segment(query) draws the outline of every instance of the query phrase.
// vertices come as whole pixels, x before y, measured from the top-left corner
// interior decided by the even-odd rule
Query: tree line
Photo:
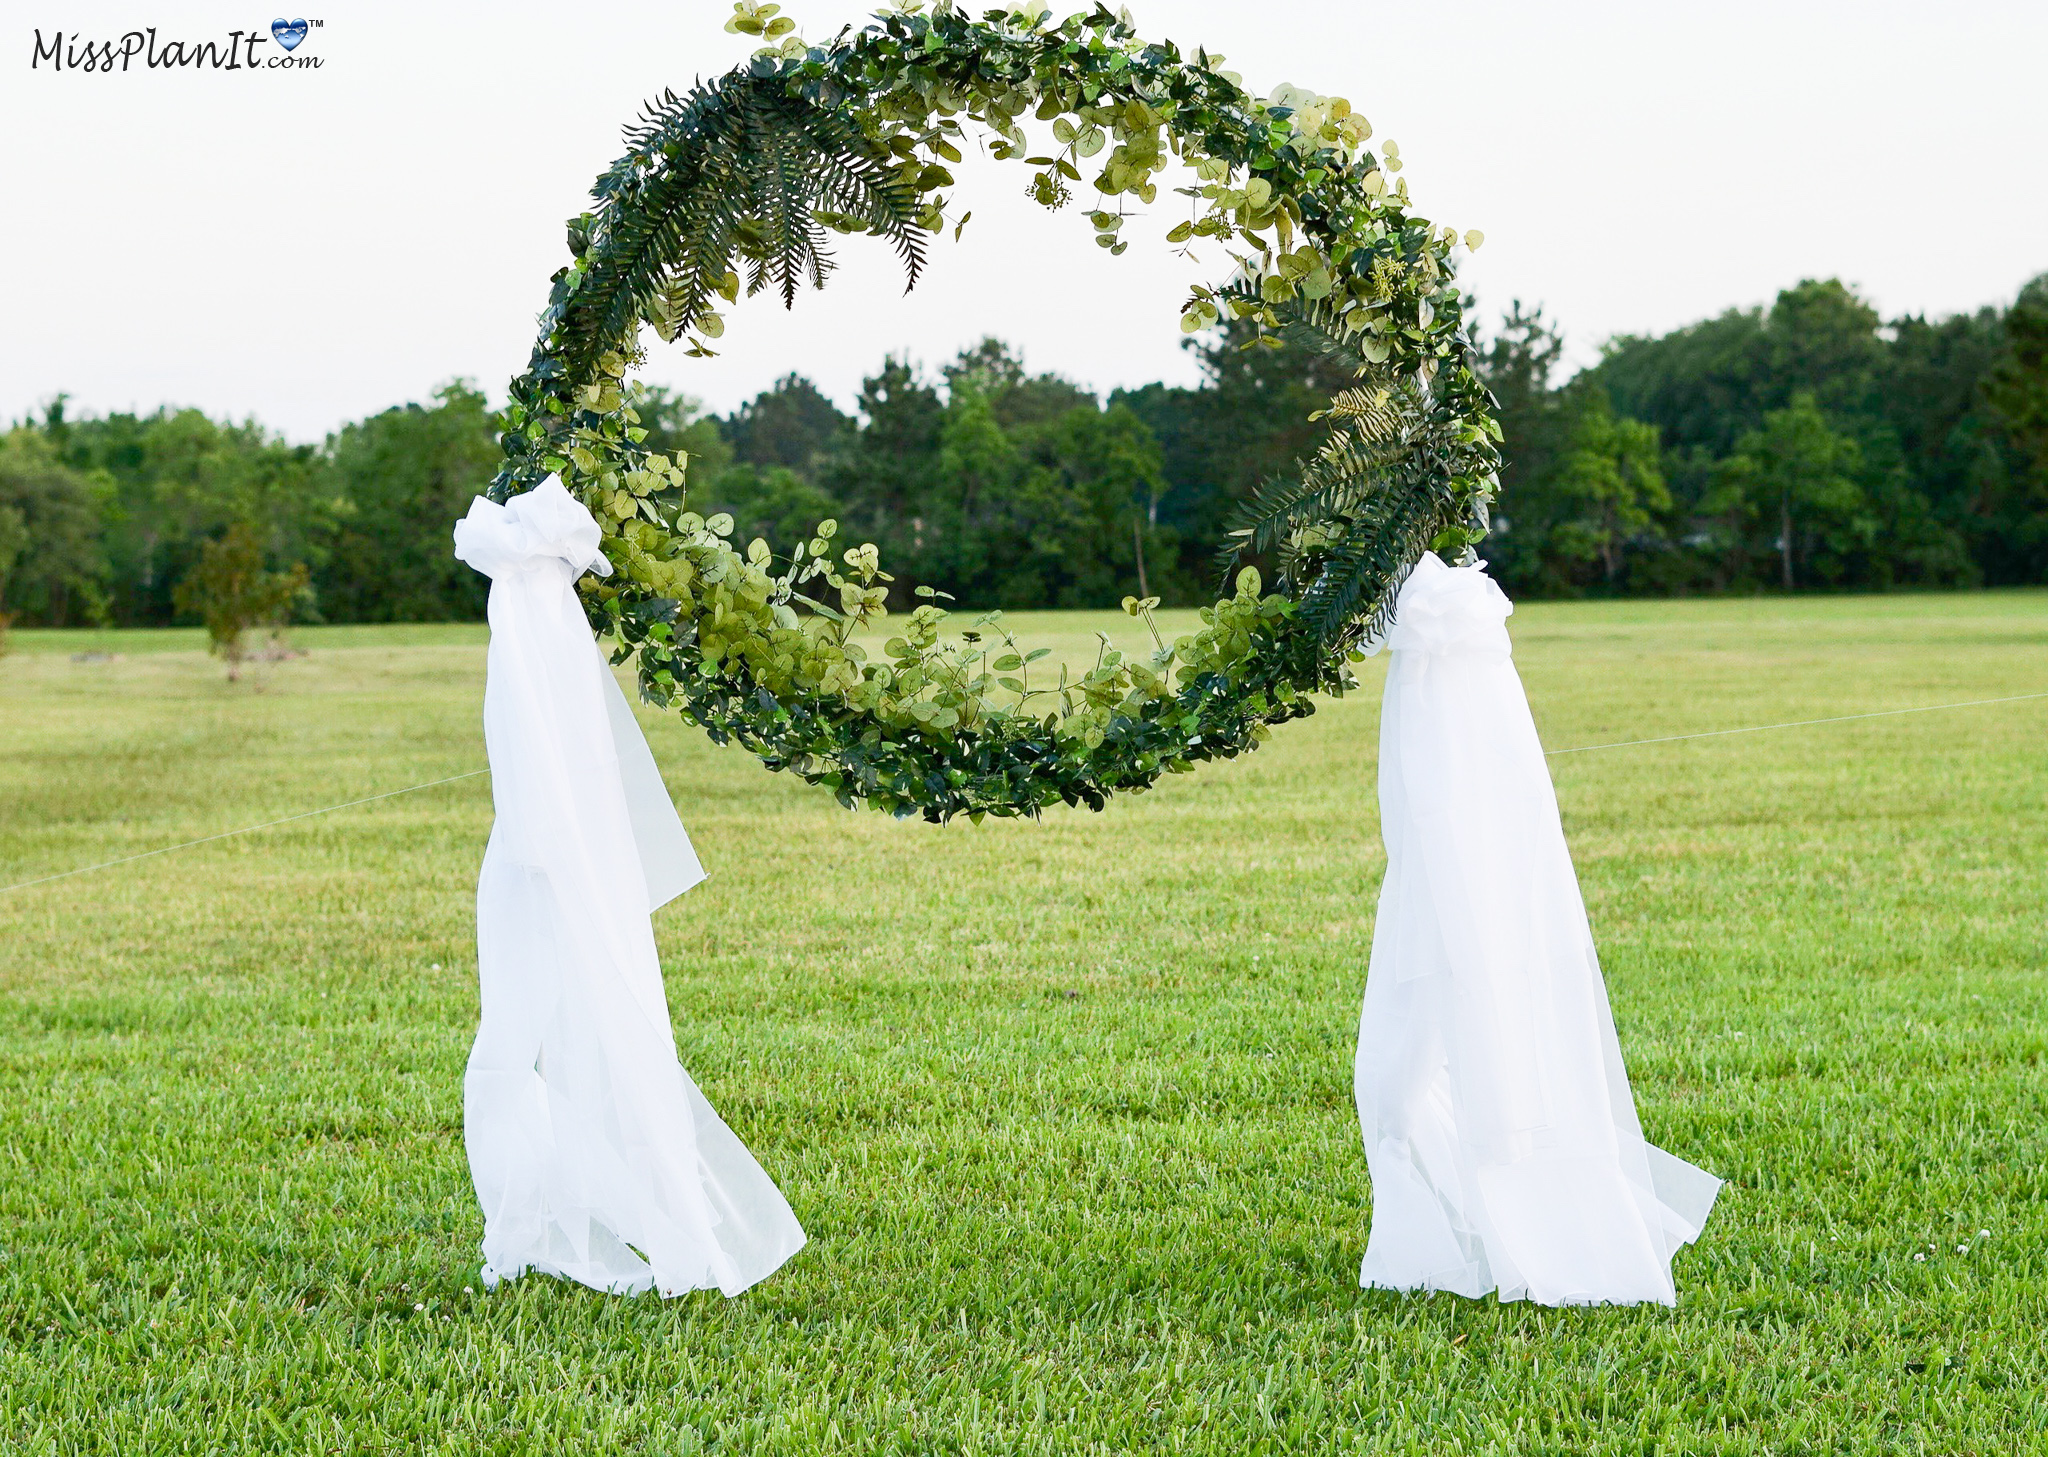
[[[1507,436],[1503,488],[1484,555],[1502,583],[1520,596],[1681,594],[2048,583],[2048,274],[2007,306],[1939,319],[1888,320],[1840,281],[1802,281],[1765,309],[1737,310],[1661,335],[1613,339],[1597,363],[1562,378],[1563,339],[1541,312],[1516,305],[1478,348]],[[738,536],[785,548],[829,516],[848,540],[877,542],[901,589],[926,582],[977,608],[1105,607],[1130,593],[1193,604],[1216,590],[1215,554],[1235,505],[1314,447],[1322,428],[1309,419],[1345,381],[1300,351],[1260,348],[1237,323],[1188,341],[1203,367],[1197,387],[1154,384],[1099,397],[989,339],[931,373],[891,356],[865,382],[851,414],[794,372],[724,419],[665,389],[648,389],[639,407],[655,448],[689,455],[693,508],[732,513]],[[0,436],[0,612],[24,624],[161,624],[202,620],[211,579],[256,582],[278,612],[314,622],[478,619],[488,584],[450,555],[450,528],[496,465],[495,420],[482,394],[459,380],[433,396],[347,425],[318,446],[289,444],[255,422],[219,422],[194,409],[75,417],[62,397]]]
[[[1664,335],[1611,340],[1597,365],[1554,387],[1560,340],[1539,313],[1515,308],[1484,352],[1510,447],[1495,532],[1484,549],[1502,581],[1525,594],[1650,594],[1993,585],[2048,582],[2048,275],[2029,283],[2012,306],[1938,319],[1886,320],[1840,281],[1804,282],[1781,293],[1768,310],[1736,310]]]

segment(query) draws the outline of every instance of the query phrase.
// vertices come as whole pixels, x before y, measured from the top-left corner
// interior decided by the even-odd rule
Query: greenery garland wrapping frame
[[[775,4],[740,0],[726,29],[769,41],[746,65],[650,105],[568,232],[573,262],[557,272],[528,369],[513,382],[492,498],[502,502],[556,475],[598,518],[614,573],[577,584],[593,626],[635,659],[642,696],[857,806],[928,818],[1034,815],[1056,802],[1099,809],[1110,796],[1257,746],[1273,725],[1313,712],[1310,693],[1344,693],[1363,642],[1387,627],[1400,582],[1425,549],[1462,560],[1485,534],[1499,468],[1497,406],[1478,378],[1455,283],[1454,248],[1482,241],[1413,215],[1396,146],[1365,150],[1372,130],[1346,101],[1283,86],[1261,102],[1212,54],[1139,40],[1128,14],[1101,7],[1054,23],[1043,0],[973,18],[949,1],[898,0],[864,27],[809,46]],[[967,224],[948,210],[967,122],[987,133],[989,154],[1033,167],[1030,195],[1055,210],[1088,185],[1097,244],[1121,255],[1131,204],[1153,204],[1161,171],[1176,161],[1193,171],[1188,216],[1165,235],[1171,245],[1214,239],[1237,264],[1225,285],[1193,287],[1181,315],[1189,334],[1229,317],[1255,321],[1250,347],[1304,346],[1334,356],[1358,377],[1328,408],[1329,436],[1292,479],[1268,484],[1243,509],[1221,554],[1231,594],[1202,610],[1200,630],[1167,644],[1150,618],[1154,600],[1124,602],[1151,629],[1156,651],[1140,658],[1104,645],[1092,670],[1051,680],[991,612],[953,641],[941,640],[944,594],[929,589],[876,661],[854,637],[887,614],[888,576],[873,544],[845,547],[829,520],[781,559],[760,539],[738,548],[730,518],[688,510],[685,461],[645,450],[628,373],[643,358],[642,325],[702,356],[723,333],[722,302],[774,286],[786,305],[830,273],[830,231],[890,241],[915,286],[930,235]],[[1276,590],[1266,593],[1250,553],[1278,565]],[[1025,135],[1026,114],[1052,131],[1042,150]]]

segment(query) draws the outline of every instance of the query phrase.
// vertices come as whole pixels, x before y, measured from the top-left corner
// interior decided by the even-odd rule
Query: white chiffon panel
[[[492,578],[485,725],[496,815],[477,890],[482,1021],[465,1074],[465,1141],[485,1222],[483,1278],[489,1285],[534,1269],[614,1292],[718,1288],[730,1297],[769,1275],[800,1248],[806,1236],[778,1189],[712,1108],[677,1059],[650,912],[704,877],[633,715],[591,631],[572,585],[587,568],[608,573],[595,518],[554,479],[503,506],[479,498],[455,531],[456,556]]]
[[[1512,657],[1505,621],[1513,606],[1481,567],[1451,568],[1431,553],[1417,565],[1398,597],[1381,729],[1379,788],[1388,867],[1378,909],[1355,1068],[1355,1090],[1373,1186],[1372,1224],[1360,1283],[1399,1290],[1441,1290],[1550,1304],[1675,1302],[1671,1257],[1702,1230],[1721,1181],[1644,1142],[1546,762]]]

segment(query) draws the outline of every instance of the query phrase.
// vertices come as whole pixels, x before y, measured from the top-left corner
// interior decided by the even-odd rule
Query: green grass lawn
[[[656,916],[682,1060],[786,1192],[812,1242],[782,1273],[740,1298],[619,1299],[539,1278],[476,1293],[480,1228],[461,1143],[460,1073],[475,1023],[472,892],[491,813],[485,777],[0,896],[0,1439],[7,1452],[1259,1452],[2000,1453],[2048,1449],[2048,977],[2048,700],[1566,756],[1552,760],[1646,1131],[1729,1181],[1703,1239],[1678,1258],[1679,1308],[1551,1310],[1358,1290],[1371,1196],[1350,1096],[1350,1061],[1378,881],[1376,660],[1360,693],[1278,733],[1263,750],[1090,814],[942,829],[861,816],[651,713],[648,731],[712,879]],[[18,633],[0,668],[0,885],[481,767],[482,628],[307,629],[308,654],[229,686],[192,633]],[[2048,592],[1862,599],[1528,606],[1511,623],[1538,721],[1551,748],[2048,690]],[[1018,617],[1023,636],[1081,654],[1097,625],[1133,640],[1125,617]]]

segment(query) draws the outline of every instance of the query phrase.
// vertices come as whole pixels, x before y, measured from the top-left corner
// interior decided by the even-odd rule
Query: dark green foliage
[[[312,590],[293,599],[295,615],[332,620],[443,620],[481,617],[486,583],[451,557],[448,532],[496,466],[494,418],[476,389],[458,380],[439,390],[432,405],[399,407],[345,427],[320,447],[288,444],[256,424],[218,422],[193,409],[72,419],[59,398],[41,421],[5,436],[18,453],[6,459],[41,461],[34,479],[62,486],[32,510],[40,542],[17,562],[14,584],[0,606],[13,606],[25,622],[58,624],[107,619],[126,626],[196,620],[173,600],[209,542],[237,523],[256,530],[266,559],[310,568]]]
[[[832,493],[847,504],[849,535],[887,545],[894,553],[903,550],[905,535],[915,544],[921,536],[921,508],[939,488],[941,438],[948,412],[942,395],[908,360],[886,357],[878,373],[865,379],[859,399],[860,424],[841,456],[825,465],[823,482]]]
[[[1114,394],[1111,400],[1128,405],[1159,441],[1165,485],[1156,508],[1157,523],[1175,532],[1180,551],[1178,575],[1165,577],[1168,602],[1198,603],[1217,580],[1217,545],[1226,541],[1239,510],[1268,482],[1289,480],[1330,432],[1312,417],[1328,408],[1332,397],[1354,382],[1349,370],[1321,353],[1299,348],[1246,348],[1259,334],[1251,320],[1236,320],[1186,342],[1202,363],[1204,383],[1196,389],[1151,385]]]
[[[2031,284],[2011,311],[1887,323],[1855,293],[1831,279],[1787,288],[1768,311],[1735,311],[1660,337],[1616,339],[1598,366],[1558,389],[1546,378],[1556,355],[1556,334],[1518,309],[1481,354],[1481,369],[1502,405],[1506,463],[1502,509],[1483,552],[1504,583],[1522,593],[1737,591],[2020,583],[2048,580],[2048,475],[2030,456],[2024,399],[2048,395],[2042,346],[2025,342],[2035,309],[2048,318],[2048,285]],[[1639,489],[1629,509],[1588,512],[1585,441],[1605,435],[1610,447],[1637,427],[1657,433],[1663,490]]]
[[[1502,491],[1482,553],[1494,574],[1521,595],[1563,595],[1582,588],[1582,552],[1561,549],[1560,538],[1573,516],[1572,504],[1560,487],[1562,467],[1578,424],[1580,394],[1559,388],[1556,376],[1564,349],[1562,337],[1538,308],[1532,310],[1515,300],[1497,333],[1483,342],[1480,369],[1499,405],[1503,437]]]
[[[216,422],[199,411],[162,409],[148,416],[121,414],[75,420],[67,417],[61,396],[41,423],[41,432],[65,465],[98,481],[98,545],[106,563],[106,614],[121,625],[168,623],[178,616],[171,595],[197,559],[201,545],[240,521],[261,531],[267,554],[278,560],[319,565],[334,525],[338,501],[323,453],[315,446],[287,444],[255,422]]]
[[[1061,376],[1049,373],[1029,374],[1021,357],[1001,340],[987,336],[977,345],[964,351],[941,372],[949,392],[970,391],[986,399],[997,423],[1006,431],[1017,432],[1047,425],[1077,409],[1096,410],[1099,403],[1093,394]]]
[[[0,435],[0,617],[50,625],[94,623],[106,616],[108,567],[99,531],[109,485],[103,476],[89,476],[67,467],[42,433],[24,426]]]
[[[1619,580],[1626,546],[1669,512],[1672,502],[1663,474],[1657,427],[1616,415],[1604,390],[1594,381],[1576,392],[1569,412],[1570,429],[1556,464],[1559,496],[1568,513],[1553,529],[1553,551],[1563,562],[1596,568],[1608,585]]]
[[[1977,512],[1989,526],[1990,570],[1994,580],[2038,581],[2048,577],[2048,274],[2031,281],[2006,319],[2007,350],[1986,379],[1985,400],[2012,453],[2003,472],[1978,451]]]
[[[1802,580],[1841,581],[1849,559],[1875,539],[1877,523],[1859,479],[1864,475],[1864,455],[1857,441],[1833,429],[1812,393],[1800,392],[1785,409],[1767,412],[1760,427],[1744,435],[1732,455],[1720,465],[1716,487],[1700,502],[1703,512],[1726,520],[1735,559],[1743,570],[1774,554],[1782,586],[1789,591]]]
[[[1158,465],[1123,474],[1134,506],[1091,492],[1116,472],[1072,469],[1088,452],[1055,448],[1057,418],[1077,407],[1108,418],[1077,385],[1028,371],[1009,348],[986,342],[926,379],[905,359],[884,359],[847,417],[805,381],[784,381],[721,423],[662,386],[635,401],[649,450],[688,455],[704,507],[735,512],[740,539],[793,540],[805,508],[839,519],[846,539],[875,541],[902,571],[891,606],[911,606],[910,580],[931,581],[971,606],[1110,605],[1134,590],[1182,606],[1206,600],[1227,518],[1266,480],[1282,479],[1325,427],[1311,419],[1348,380],[1331,361],[1300,349],[1237,348],[1257,331],[1244,320],[1190,340],[1208,375],[1199,389],[1152,385],[1111,395],[1138,423],[1087,449]],[[493,423],[474,390],[452,383],[425,406],[404,406],[342,429],[321,452],[282,445],[265,431],[175,411],[76,420],[62,406],[8,438],[19,493],[23,460],[58,463],[41,547],[20,557],[0,604],[25,622],[169,622],[171,589],[205,537],[242,509],[267,509],[272,555],[314,564],[318,616],[328,621],[481,616],[484,584],[445,551],[446,530],[466,507]],[[1746,330],[1756,351],[1746,399],[1773,398],[1762,317],[1735,314],[1655,340],[1626,341],[1581,380],[1558,381],[1559,338],[1540,313],[1516,306],[1480,347],[1480,366],[1504,422],[1502,493],[1483,552],[1495,574],[1521,596],[1750,590],[1782,584],[1782,561],[1771,533],[1740,541],[1724,511],[1705,509],[1726,462],[1767,414],[1740,403],[1726,421],[1693,411],[1737,394],[1701,339]],[[2048,581],[2048,473],[2038,463],[2046,301],[2038,284],[2013,309],[1894,321],[1880,331],[1874,417],[1823,416],[1864,455],[1857,483],[1871,533],[1794,578],[1799,587]],[[941,547],[935,527],[948,511],[946,380],[982,381],[1009,463],[979,521],[1007,535]],[[1628,526],[1586,492],[1587,441],[1628,427],[1656,430],[1668,503]],[[775,472],[726,479],[741,421],[773,422],[763,454],[806,460],[817,490],[767,512],[751,506]],[[997,571],[1033,541],[1058,542],[1058,570]],[[1147,581],[1138,582],[1131,526],[1142,517]]]
[[[329,443],[333,490],[347,504],[336,516],[330,543],[315,580],[322,615],[332,621],[441,621],[482,617],[489,582],[452,556],[448,531],[488,482],[498,460],[491,417],[480,392],[458,380],[438,390],[433,406],[405,405],[343,428]]]
[[[1656,425],[1667,446],[1682,450],[1701,450],[1714,459],[1725,456],[1743,434],[1761,424],[1762,413],[1772,402],[1762,311],[1731,311],[1658,337],[1626,336],[1610,341],[1596,373],[1619,414]]]
[[[2048,473],[2048,275],[2042,275],[2025,287],[2005,321],[2008,349],[1986,379],[1987,399],[2015,443],[2023,450],[2035,473]]]
[[[892,608],[914,606],[910,582],[929,583],[966,607],[1108,607],[1134,591],[1178,602],[1198,600],[1209,585],[1182,570],[1180,535],[1158,521],[1157,506],[1165,487],[1158,442],[1136,413],[1119,403],[1103,410],[1088,392],[1056,375],[1030,375],[1019,358],[999,341],[986,340],[941,369],[946,393],[894,358],[863,386],[864,422],[846,422],[834,454],[819,468],[831,508],[818,513],[841,521],[842,534],[877,543],[899,579],[890,589]],[[733,504],[758,487],[721,476],[692,497],[735,512],[737,540],[746,540],[748,516]],[[801,397],[809,383],[784,381],[727,424],[736,441],[767,414],[767,403]],[[769,534],[769,541],[793,541],[809,527]]]
[[[806,378],[791,372],[739,410],[723,426],[723,435],[736,462],[759,467],[781,467],[809,480],[816,479],[827,464],[844,450],[854,423]],[[797,534],[807,534],[814,521],[779,539],[790,540]]]
[[[936,518],[957,533],[957,547],[940,533],[909,553],[920,577],[952,592],[963,603],[1003,607],[1115,605],[1122,596],[1152,585],[1140,580],[1143,550],[1149,545],[1153,563],[1172,562],[1173,540],[1147,520],[1147,506],[1159,487],[1158,449],[1136,417],[1120,406],[1103,413],[1092,403],[1076,404],[1038,422],[1004,426],[999,402],[957,385],[941,447],[941,494],[933,501]]]
[[[1757,405],[1767,410],[1787,408],[1800,395],[1811,395],[1817,407],[1832,418],[1864,420],[1877,416],[1886,346],[1879,333],[1883,321],[1877,310],[1837,279],[1807,280],[1781,292],[1763,321],[1763,369],[1758,380]]]
[[[670,335],[697,327],[716,294],[732,298],[734,263],[746,268],[749,294],[773,285],[787,306],[804,280],[821,288],[831,265],[820,212],[890,240],[914,283],[923,263],[923,232],[915,225],[916,197],[896,176],[889,153],[865,134],[851,115],[795,96],[778,74],[741,68],[680,98],[669,91],[627,135],[634,149],[599,180],[592,192],[599,208],[570,224],[581,288],[560,298],[558,358],[572,378],[588,378],[602,352],[617,347],[643,318]]]

